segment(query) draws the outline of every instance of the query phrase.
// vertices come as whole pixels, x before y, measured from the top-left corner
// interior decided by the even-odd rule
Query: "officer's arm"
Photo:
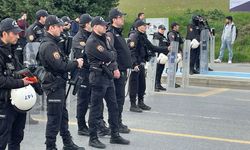
[[[137,60],[137,56],[138,58],[137,53],[137,47],[138,43],[137,36],[134,34],[130,34],[128,41],[128,46],[131,51],[131,55],[132,65],[135,66],[139,65],[138,61]]]
[[[49,65],[54,70],[62,73],[71,71],[72,70],[76,68],[78,64],[76,61],[64,61],[60,54],[60,52],[59,52],[57,47],[53,46],[48,46],[47,49],[46,58],[45,58]]]
[[[85,49],[86,47],[86,52],[90,55],[98,59],[99,60],[104,62],[107,63],[111,62],[115,60],[115,52],[113,51],[109,51],[101,45],[95,41],[91,41],[87,43]]]
[[[166,46],[161,46],[157,47],[159,46],[155,46],[147,39],[145,39],[145,42],[148,48],[153,51],[155,52],[167,54],[168,52],[168,47]]]
[[[3,67],[0,63],[0,88],[8,89],[12,89],[24,87],[24,83],[22,79],[16,79],[10,76],[7,76],[3,74]]]
[[[191,40],[196,39],[198,41],[200,40],[195,37],[195,33],[192,25],[188,25],[187,28],[187,35],[186,39]]]

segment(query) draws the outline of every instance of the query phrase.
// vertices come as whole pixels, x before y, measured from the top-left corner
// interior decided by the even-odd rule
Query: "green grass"
[[[220,13],[215,13],[216,19],[209,19],[210,26],[216,29],[216,57],[218,56],[220,45],[220,38],[222,30],[223,30],[224,16],[230,15],[234,16],[234,21],[237,26],[239,33],[238,38],[234,46],[234,62],[250,62],[250,13],[229,12],[229,0],[169,0],[120,0],[120,4],[118,7],[129,15],[126,16],[125,33],[124,35],[127,35],[129,29],[134,20],[137,16],[138,12],[144,12],[147,18],[158,18],[165,17],[169,18],[171,22],[175,21],[181,24],[181,33],[184,38],[186,35],[186,27],[190,21],[192,14],[188,13],[187,14],[188,10],[192,12],[196,10],[200,10],[198,12],[205,13],[203,14],[208,15],[208,18],[211,18],[212,15],[207,13],[210,11],[215,12],[214,10],[217,9],[222,12],[223,16],[219,17]],[[227,61],[228,55],[225,51],[224,61]]]

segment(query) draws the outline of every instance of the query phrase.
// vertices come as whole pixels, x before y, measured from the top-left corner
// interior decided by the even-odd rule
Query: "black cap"
[[[40,19],[40,17],[47,17],[49,15],[47,11],[45,10],[38,10],[36,13],[36,19]]]
[[[171,25],[172,30],[173,28],[174,27],[178,25],[179,27],[179,24],[175,22],[174,21]]]
[[[67,22],[71,22],[70,18],[67,16],[63,16],[61,19],[64,23]]]
[[[16,21],[14,19],[10,18],[5,18],[5,19],[1,21],[0,26],[0,30],[1,32],[5,31],[8,32],[21,33],[19,32],[23,31],[18,25]]]
[[[233,21],[233,17],[232,16],[228,16],[225,18],[231,21]]]
[[[122,13],[121,11],[116,8],[114,8],[110,10],[109,15],[109,19],[113,20],[111,19],[116,18],[119,16],[123,16],[128,14],[125,13]]]
[[[158,29],[166,30],[166,27],[164,25],[160,25],[159,24]]]
[[[102,17],[98,16],[94,17],[91,23],[91,25],[92,27],[96,25],[100,25],[107,26],[109,23],[105,21]]]
[[[84,25],[92,21],[92,17],[88,14],[84,14],[80,16],[80,20],[79,24],[82,25]]]
[[[149,25],[151,23],[146,23],[142,20],[137,20],[134,25],[135,27],[136,28],[137,28],[144,25]]]
[[[63,26],[64,24],[61,19],[60,20],[57,16],[53,15],[49,15],[46,19],[45,23],[45,27],[48,29],[49,26],[56,25]]]

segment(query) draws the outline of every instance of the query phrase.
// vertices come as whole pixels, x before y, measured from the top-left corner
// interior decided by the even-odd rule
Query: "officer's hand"
[[[33,82],[28,80],[28,77],[26,77],[22,79],[25,86],[33,83]]]
[[[83,58],[80,58],[75,60],[78,62],[78,68],[82,68],[82,67],[84,63]]]
[[[114,74],[114,78],[119,79],[120,77],[120,71],[118,69],[113,72]]]
[[[139,66],[135,66],[133,70],[133,71],[138,72],[140,71]]]

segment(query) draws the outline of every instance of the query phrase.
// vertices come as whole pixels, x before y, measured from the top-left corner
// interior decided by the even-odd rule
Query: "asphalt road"
[[[176,89],[163,93],[156,93],[150,96],[146,96],[145,101],[148,105],[152,106],[152,110],[148,112],[138,113],[133,113],[129,111],[129,98],[126,102],[123,117],[124,115],[124,121],[133,131],[129,134],[121,134],[132,142],[129,146],[114,145],[109,143],[109,137],[100,138],[101,141],[107,144],[107,150],[192,150],[250,150],[250,92],[246,90],[239,90],[193,87],[192,87],[188,89]],[[39,125],[26,125],[24,140],[21,145],[21,149],[26,150],[44,150],[46,116],[46,112],[42,112],[38,114],[32,116],[40,121]],[[95,149],[88,146],[88,137],[80,136],[77,135],[77,128],[75,116],[75,111],[76,99],[72,96],[69,104],[70,120],[70,130],[75,142],[79,145],[84,147],[88,150]],[[60,136],[58,134],[57,141],[58,149],[62,149],[62,141]],[[107,119],[107,110],[105,110],[105,115]]]

